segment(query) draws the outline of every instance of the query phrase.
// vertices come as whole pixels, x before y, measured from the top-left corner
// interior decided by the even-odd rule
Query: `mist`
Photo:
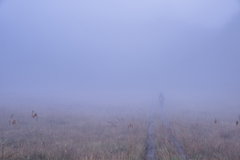
[[[46,1],[31,1],[27,0],[19,1],[0,1],[0,88],[1,101],[8,103],[15,100],[52,101],[69,103],[74,102],[130,102],[151,101],[162,91],[168,99],[186,102],[193,101],[200,102],[205,101],[222,102],[239,104],[240,86],[240,49],[239,45],[240,39],[240,21],[239,2],[235,0],[215,0],[209,1],[205,0],[199,1],[184,0],[158,1],[154,0],[148,1],[125,0],[117,2],[108,0],[98,1],[64,1],[60,0]]]
[[[239,111],[240,101],[240,0],[123,0],[119,1],[109,0],[34,0],[0,0],[0,154],[1,160],[12,159],[28,159],[95,160],[140,159],[149,160],[160,159],[164,160],[173,159],[185,160],[190,159],[240,159],[240,115]]]

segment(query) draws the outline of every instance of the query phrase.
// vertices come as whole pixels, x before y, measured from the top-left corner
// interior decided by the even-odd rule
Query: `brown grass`
[[[25,107],[23,111],[16,108],[8,107],[0,108],[3,113],[0,118],[0,130],[1,160],[12,159],[29,159],[33,160],[42,159],[50,160],[60,159],[64,160],[71,159],[75,160],[84,159],[120,159],[124,160],[131,159],[145,159],[145,143],[148,126],[149,114],[151,105],[141,106],[133,106],[129,105],[123,106],[110,106],[83,106],[59,108],[37,108]],[[167,113],[172,135],[176,138],[183,147],[183,149],[189,159],[204,160],[208,159],[217,160],[240,159],[240,126],[235,123],[240,117],[236,116],[234,121],[225,117],[206,114],[193,115],[202,111],[200,111],[184,113],[177,109],[173,109],[168,105]],[[162,124],[160,114],[156,112],[154,125],[156,154],[156,159],[169,160],[180,159],[170,141]]]

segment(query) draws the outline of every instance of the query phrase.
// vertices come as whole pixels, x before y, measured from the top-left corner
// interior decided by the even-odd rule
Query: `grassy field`
[[[0,160],[13,159],[24,159],[35,160],[40,159],[53,160],[82,159],[86,160],[97,159],[115,159],[130,160],[145,159],[146,138],[148,127],[148,122],[152,104],[123,104],[125,105],[111,104],[102,105],[96,104],[81,104],[83,105],[61,106],[44,106],[40,107],[24,106],[19,107],[3,105],[0,106],[0,142],[1,150],[0,155]],[[172,134],[182,146],[184,151],[187,156],[187,159],[206,160],[210,159],[215,160],[236,160],[240,159],[240,126],[235,123],[240,120],[240,113],[239,106],[201,106],[173,104],[165,103],[166,114],[171,130]],[[154,131],[155,153],[156,159],[169,160],[175,160],[180,159],[171,143],[163,126],[159,111],[155,113]]]

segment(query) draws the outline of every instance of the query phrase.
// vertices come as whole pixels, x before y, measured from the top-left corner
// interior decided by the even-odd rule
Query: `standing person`
[[[164,97],[162,93],[162,91],[159,96],[160,106],[162,109],[163,107]]]

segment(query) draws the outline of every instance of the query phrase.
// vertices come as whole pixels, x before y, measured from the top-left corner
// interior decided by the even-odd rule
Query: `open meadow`
[[[240,0],[69,0],[0,0],[0,160],[240,160],[240,28]]]
[[[115,104],[83,104],[68,106],[37,106],[33,107],[29,106],[11,106],[1,105],[0,130],[1,160],[13,159],[20,160],[35,160],[39,159],[44,160],[76,160],[83,159],[87,160],[100,159],[111,159],[134,160],[146,158],[146,143],[149,118],[152,104],[126,104],[121,105]],[[215,160],[235,160],[240,159],[240,127],[237,123],[240,113],[237,106],[229,106],[227,110],[219,109],[216,107],[206,110],[210,106],[204,105],[202,107],[187,105],[183,107],[179,104],[166,103],[164,107],[167,120],[173,136],[181,145],[184,153],[187,159],[206,160],[210,159]],[[156,159],[167,160],[181,159],[167,136],[167,132],[163,125],[161,117],[160,111],[156,106],[157,110],[154,114],[154,137],[155,155]],[[159,106],[156,102],[154,105]]]

